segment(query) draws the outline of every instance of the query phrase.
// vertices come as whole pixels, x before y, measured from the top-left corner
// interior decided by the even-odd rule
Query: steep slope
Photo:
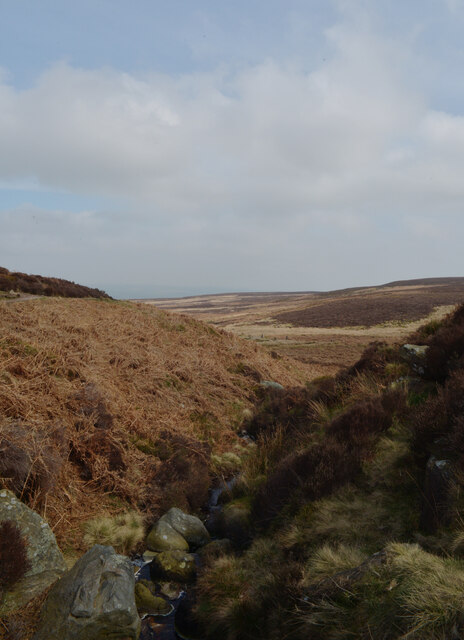
[[[273,379],[287,386],[303,382],[308,375],[308,368],[286,359],[275,359],[261,348],[184,316],[167,313],[144,305],[109,301],[50,299],[23,300],[16,303],[0,302],[0,474],[2,484],[13,489],[27,503],[45,515],[60,541],[79,549],[82,538],[81,523],[92,515],[131,507],[152,515],[172,503],[195,510],[204,503],[210,481],[211,453],[219,454],[238,446],[237,429],[261,379]]]

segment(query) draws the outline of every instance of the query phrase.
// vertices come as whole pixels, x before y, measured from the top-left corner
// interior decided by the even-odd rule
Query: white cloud
[[[412,220],[401,229],[415,239],[421,215],[430,216],[423,234],[431,236],[436,226],[435,214],[458,216],[464,194],[464,118],[432,110],[408,76],[408,50],[369,33],[339,25],[326,32],[332,55],[311,72],[270,60],[230,74],[226,70],[178,77],[159,75],[136,77],[110,69],[82,70],[61,63],[46,72],[28,90],[16,90],[0,74],[0,184],[30,184],[87,196],[98,195],[119,202],[118,213],[84,213],[71,218],[63,213],[35,212],[44,223],[39,234],[41,251],[45,254],[53,236],[71,247],[78,229],[84,247],[95,249],[95,238],[102,238],[98,249],[111,268],[118,270],[118,253],[124,245],[134,264],[131,274],[137,280],[137,261],[144,250],[154,247],[157,253],[148,263],[155,273],[168,263],[173,283],[196,260],[196,271],[183,276],[197,282],[206,281],[212,264],[219,265],[214,277],[228,285],[245,281],[251,269],[273,272],[275,255],[278,249],[289,274],[268,288],[284,287],[310,251],[325,265],[320,246],[321,234],[341,233],[332,245],[326,242],[328,264],[343,253],[339,246],[347,234],[354,247],[368,243],[386,220],[396,220],[400,227],[405,214]],[[18,211],[3,211],[2,227],[14,229],[16,242],[21,229],[17,222]],[[307,272],[299,274],[300,282],[286,287],[301,288]],[[263,278],[255,278],[251,287],[258,287]]]

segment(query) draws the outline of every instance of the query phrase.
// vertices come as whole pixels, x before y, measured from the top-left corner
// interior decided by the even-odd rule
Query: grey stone
[[[7,521],[12,521],[19,529],[23,538],[27,544],[26,550],[30,564],[30,568],[22,579],[14,585],[12,589],[4,593],[0,605],[0,616],[6,615],[23,606],[32,599],[44,591],[54,582],[66,572],[66,565],[62,555],[57,545],[55,537],[49,525],[43,518],[20,501],[10,490],[0,490],[0,522]]]
[[[54,585],[47,598],[42,611],[41,622],[33,640],[137,640],[140,630],[140,622],[135,603],[134,587],[135,583],[133,568],[128,558],[116,554],[112,547],[96,545],[79,559],[71,570]]]
[[[186,514],[180,509],[173,507],[166,514],[161,517],[159,522],[166,522],[186,540],[192,549],[195,549],[204,545],[210,541],[210,536],[201,520],[195,516]]]
[[[273,389],[284,390],[284,388],[281,384],[274,381],[270,381],[266,380],[262,381],[258,384],[263,388],[267,388],[265,389],[271,388]]]
[[[153,551],[179,550],[184,551],[188,551],[189,545],[185,538],[166,521],[161,519],[153,527],[147,537],[146,542],[146,546]]]

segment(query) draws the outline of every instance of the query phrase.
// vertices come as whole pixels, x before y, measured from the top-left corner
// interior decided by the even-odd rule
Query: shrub
[[[14,522],[10,521],[3,521],[0,525],[0,596],[5,591],[12,588],[17,582],[23,578],[31,566],[30,562],[27,556],[27,547],[26,542],[22,536],[20,530]]]
[[[341,442],[351,449],[364,451],[372,446],[372,438],[385,432],[391,425],[393,414],[396,408],[400,406],[402,395],[392,392],[381,397],[372,398],[359,402],[334,419],[327,429],[327,434]]]
[[[393,414],[397,408],[402,406],[402,394],[393,392],[357,403],[332,420],[326,429],[325,438],[322,442],[313,444],[303,451],[289,455],[281,461],[258,491],[253,506],[253,515],[259,523],[265,524],[277,515],[288,501],[298,495],[306,500],[317,500],[323,498],[342,485],[353,480],[360,470],[362,461],[370,456],[376,439],[391,426]]]
[[[342,444],[333,440],[328,440],[319,445],[315,445],[302,453],[292,454],[283,460],[258,491],[253,506],[253,515],[259,524],[266,524],[280,512],[289,499],[303,496],[307,500],[315,500],[330,494],[333,490],[354,477],[360,468],[360,458],[351,452]]]
[[[249,423],[245,425],[247,432],[256,437],[263,432],[270,433],[279,425],[288,430],[294,428],[304,420],[308,418],[308,404],[312,394],[309,389],[301,388],[293,388],[282,391],[277,389],[270,388],[262,392],[262,396],[257,405],[253,416]]]
[[[41,428],[33,430],[22,424],[17,422],[2,424],[2,434],[0,438],[0,476],[2,484],[14,492],[18,497],[39,503],[43,501],[47,493],[54,487],[64,459],[64,444],[62,430],[50,428],[48,432]]]
[[[84,297],[103,298],[110,299],[109,295],[99,289],[86,287],[64,279],[44,277],[39,275],[32,275],[16,272],[9,272],[6,268],[1,268],[0,275],[0,290],[13,290],[36,295],[71,297]]]
[[[154,466],[150,483],[157,498],[161,494],[162,498],[158,505],[160,510],[165,511],[174,506],[191,511],[195,511],[206,505],[211,481],[209,472],[210,448],[207,444],[180,435],[165,432],[162,439],[157,444],[157,448],[163,451],[163,462]]]
[[[385,344],[380,342],[374,342],[368,346],[362,354],[360,359],[352,366],[342,371],[336,378],[339,383],[344,383],[357,375],[367,373],[379,374],[383,373],[385,365],[387,360],[385,348]]]
[[[138,544],[143,541],[145,534],[145,530],[142,517],[136,512],[128,512],[114,516],[97,517],[87,521],[83,526],[84,534],[83,540],[85,545],[91,548],[94,544],[111,545],[119,553],[127,554],[135,550]]]
[[[276,541],[266,538],[254,542],[243,557],[223,556],[214,562],[211,567],[199,575],[198,584],[198,602],[196,613],[205,630],[207,637],[221,637],[227,640],[251,640],[281,637],[279,632],[288,618],[288,611],[290,600],[289,584],[296,584],[299,577],[298,570],[292,562],[283,558]]]

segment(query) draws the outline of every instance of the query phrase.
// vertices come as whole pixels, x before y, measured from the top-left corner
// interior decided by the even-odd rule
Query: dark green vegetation
[[[420,365],[397,347],[373,344],[356,365],[335,377],[316,380],[304,388],[264,391],[247,429],[257,440],[257,447],[244,463],[242,476],[232,490],[225,512],[235,509],[247,510],[247,536],[236,537],[236,550],[210,562],[199,577],[197,611],[207,637],[234,640],[290,638],[300,640],[360,639],[393,640],[405,638],[446,640],[464,637],[464,522],[462,517],[464,480],[464,304],[443,321],[423,328],[409,341],[429,347]]]
[[[30,563],[27,557],[26,544],[19,529],[14,522],[6,520],[0,524],[0,602],[1,600],[3,591],[12,587],[23,577],[30,567]]]
[[[11,291],[35,295],[48,296],[54,296],[78,298],[99,298],[110,299],[110,296],[103,291],[95,288],[91,288],[62,279],[37,275],[31,275],[18,272],[11,272],[4,267],[0,267],[0,291],[10,292]]]

